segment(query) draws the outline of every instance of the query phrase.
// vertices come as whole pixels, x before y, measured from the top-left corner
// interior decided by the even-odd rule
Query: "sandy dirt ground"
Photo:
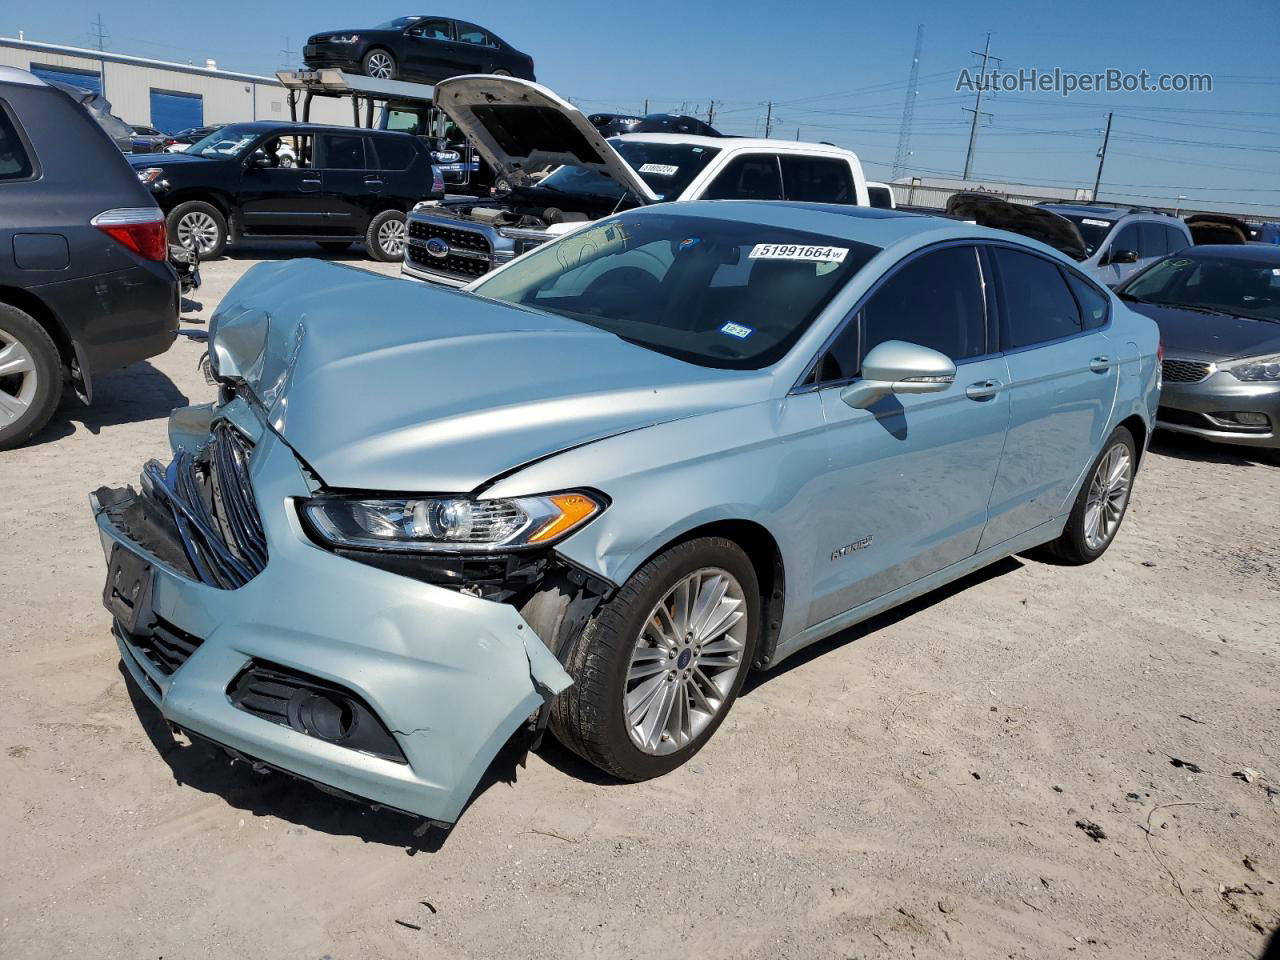
[[[1126,523],[1113,549],[1092,567],[1062,568],[1016,558],[825,643],[752,682],[711,744],[683,770],[644,785],[612,784],[551,742],[522,767],[503,754],[454,831],[417,837],[408,818],[350,805],[279,775],[261,776],[171,734],[122,673],[100,598],[104,565],[85,497],[96,485],[134,482],[145,458],[166,457],[165,420],[171,407],[212,398],[197,366],[204,345],[182,337],[166,355],[100,379],[93,409],[66,400],[51,426],[26,449],[0,454],[0,956],[124,958],[675,958],[1180,958],[1257,956],[1280,917],[1280,467],[1221,448],[1160,437],[1145,462]],[[204,267],[203,314],[256,258],[282,255],[265,246]]]

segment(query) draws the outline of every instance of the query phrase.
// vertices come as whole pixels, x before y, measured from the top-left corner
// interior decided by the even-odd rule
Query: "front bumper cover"
[[[1197,436],[1210,440],[1236,445],[1275,448],[1280,448],[1280,383],[1239,381],[1225,370],[1215,370],[1207,379],[1194,383],[1164,382],[1161,390],[1156,426],[1161,429]],[[1270,423],[1269,428],[1247,430],[1239,429],[1210,415],[1222,412],[1249,412],[1267,415]]]
[[[312,543],[301,528],[293,501],[311,492],[291,450],[258,422],[240,400],[222,414],[259,433],[249,469],[269,547],[269,560],[262,572],[240,588],[226,591],[194,580],[130,538],[98,496],[90,499],[108,561],[115,544],[148,563],[153,571],[150,606],[157,621],[199,641],[184,663],[168,675],[120,630],[116,638],[126,668],[163,715],[177,727],[255,760],[341,792],[445,823],[455,822],[492,758],[523,722],[572,682],[555,657],[513,607],[413,580],[339,557]],[[392,733],[408,763],[399,763],[344,747],[266,720],[233,706],[227,689],[249,662],[268,662],[344,687],[363,699]],[[192,408],[170,429],[175,440],[191,437]]]

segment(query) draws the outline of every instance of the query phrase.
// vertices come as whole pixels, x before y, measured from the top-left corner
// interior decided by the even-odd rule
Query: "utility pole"
[[[1095,202],[1097,200],[1102,176],[1104,163],[1109,140],[1109,136],[1112,124],[1113,114],[1109,112],[1107,116],[1107,123],[1101,148],[1098,153],[1099,161],[1092,198]]]
[[[773,121],[773,104],[771,100],[767,105],[767,111],[764,130],[764,139],[770,139]]]
[[[716,101],[712,98],[709,102],[707,114],[707,123],[709,126],[713,125],[714,121],[716,106]]]
[[[286,35],[284,48],[281,51],[283,59],[282,66],[286,69],[292,70],[296,65],[295,60],[297,52],[291,48],[290,38]]]
[[[105,51],[104,41],[109,37],[104,30],[101,12],[96,15],[96,19],[91,25],[91,36],[95,38],[97,47],[100,52]]]
[[[915,101],[918,95],[918,75],[924,32],[924,24],[919,24],[917,29],[914,52],[909,77],[895,156],[891,171],[891,180],[895,180],[903,176],[910,153],[909,146]]]
[[[649,99],[645,98],[644,102],[643,115],[648,115],[650,111],[649,110]]]
[[[987,77],[987,69],[989,61],[994,59],[999,62],[1000,58],[990,57],[990,42],[991,34],[987,32],[984,50],[980,55],[977,51],[970,51],[976,56],[982,56],[982,64],[975,94],[975,108],[961,108],[973,114],[967,154],[962,179],[968,180],[971,173],[975,150],[977,131],[982,114],[981,107],[982,97],[988,86]]]
[[[798,141],[800,140],[800,129],[798,126],[796,129],[796,133],[795,140]]]

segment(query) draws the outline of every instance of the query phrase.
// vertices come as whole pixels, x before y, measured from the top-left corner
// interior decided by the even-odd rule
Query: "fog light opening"
[[[343,741],[350,737],[356,725],[356,709],[346,697],[301,690],[293,699],[291,712],[294,725],[310,735],[334,743]]]

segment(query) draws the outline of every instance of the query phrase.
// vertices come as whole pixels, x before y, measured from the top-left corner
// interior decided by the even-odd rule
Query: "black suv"
[[[149,186],[166,215],[171,240],[197,252],[202,259],[220,255],[231,238],[311,239],[327,250],[339,251],[362,239],[373,258],[390,262],[403,258],[406,213],[418,201],[443,197],[443,180],[423,142],[408,134],[365,129],[292,123],[236,123],[218,129],[181,153],[130,158],[141,182]]]
[[[534,62],[530,56],[512,47],[490,31],[471,23],[446,17],[406,16],[363,29],[329,31],[310,37],[304,47],[304,63],[312,69],[335,68],[384,80],[414,80],[432,84],[453,76],[474,73],[492,73],[535,81]]]
[[[53,414],[68,375],[86,403],[92,399],[92,375],[164,352],[174,340],[178,326],[178,279],[168,263],[163,216],[109,136],[72,97],[25,71],[0,66],[0,450],[19,446],[41,429]]]

